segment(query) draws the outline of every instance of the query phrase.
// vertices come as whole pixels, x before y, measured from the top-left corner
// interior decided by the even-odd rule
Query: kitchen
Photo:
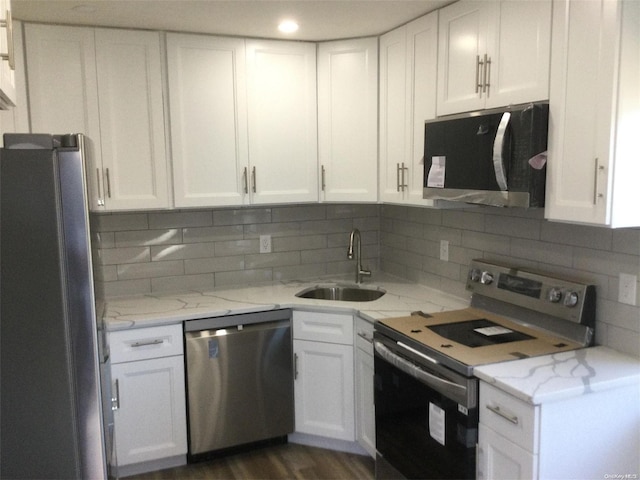
[[[640,353],[640,310],[636,300],[620,302],[620,274],[635,276],[636,287],[640,264],[640,231],[637,227],[616,229],[547,221],[543,210],[500,209],[485,207],[445,209],[429,209],[412,206],[401,199],[382,203],[312,203],[300,205],[252,205],[239,208],[201,208],[173,211],[138,211],[97,215],[96,233],[102,255],[99,267],[108,295],[153,294],[186,288],[206,290],[273,281],[277,282],[352,273],[354,262],[345,259],[349,233],[355,227],[362,232],[363,263],[373,271],[370,283],[375,284],[382,274],[393,275],[464,298],[466,271],[472,258],[496,258],[545,270],[587,279],[596,284],[598,293],[595,343],[638,357]],[[272,253],[260,254],[260,235],[270,235]],[[215,251],[215,255],[194,253],[197,249]],[[2,114],[3,132],[10,129]],[[15,116],[25,115],[16,109]]]

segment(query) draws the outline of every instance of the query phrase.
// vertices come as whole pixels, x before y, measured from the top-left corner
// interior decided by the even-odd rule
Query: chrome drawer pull
[[[516,425],[518,425],[519,421],[517,416],[508,414],[503,412],[500,408],[499,406],[486,405],[486,408],[505,419],[510,422]]]
[[[136,342],[131,344],[131,347],[135,348],[145,346],[156,345],[164,343],[164,339],[154,339],[154,340],[143,342]]]

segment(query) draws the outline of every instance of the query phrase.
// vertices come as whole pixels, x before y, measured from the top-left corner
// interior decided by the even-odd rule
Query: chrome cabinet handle
[[[400,187],[403,192],[404,192],[407,187],[408,189],[408,185],[405,182],[405,171],[408,171],[408,167],[405,167],[405,165],[403,161],[400,168],[401,172],[401,180]]]
[[[476,65],[475,86],[475,92],[476,94],[480,92],[480,88],[483,86],[480,83],[480,69],[482,65],[482,63],[478,54],[476,57]]]
[[[396,176],[397,192],[400,192],[400,165],[401,164],[397,163]]]
[[[111,197],[110,178],[110,176],[109,169],[108,167],[105,169],[106,171],[107,195],[110,199]]]
[[[243,172],[243,189],[245,194],[248,194],[248,174],[247,167],[244,167]]]
[[[256,193],[257,189],[256,180],[256,169],[255,165],[252,169],[252,192],[255,193]]]
[[[594,195],[593,202],[595,206],[600,198],[601,200],[604,196],[603,194],[598,192],[598,176],[600,172],[604,171],[605,167],[601,165],[599,165],[599,158],[595,158],[595,162],[594,185]]]
[[[503,418],[512,423],[516,425],[518,425],[519,421],[517,416],[513,415],[503,412],[499,406],[487,405],[486,404],[486,408]]]
[[[321,168],[321,190],[324,191],[325,191],[326,187],[326,171],[324,165],[322,165]]]
[[[8,61],[9,66],[11,70],[15,70],[15,57],[13,35],[13,24],[11,11],[7,9],[5,20],[0,20],[0,27],[5,27],[7,31],[7,53],[0,54],[0,58]]]
[[[97,189],[97,205],[100,206],[104,206],[104,198],[103,200],[102,195],[101,182],[102,180],[99,168],[96,168]]]
[[[296,380],[298,376],[298,354],[296,353],[294,353],[294,380]]]
[[[490,78],[491,58],[486,54],[484,54],[484,62],[483,83],[482,92],[484,93],[486,92],[488,97],[488,91],[490,86],[489,82]]]
[[[112,411],[116,411],[120,408],[119,391],[119,380],[117,379],[115,380],[114,391],[114,395],[112,395],[111,402],[111,407]]]
[[[154,340],[138,342],[131,343],[131,347],[134,348],[145,346],[158,345],[164,343],[164,339],[154,339]]]

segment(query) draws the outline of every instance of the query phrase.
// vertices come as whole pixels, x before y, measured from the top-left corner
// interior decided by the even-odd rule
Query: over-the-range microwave
[[[425,123],[424,187],[423,195],[425,199],[443,200],[508,207],[544,207],[548,126],[548,103],[533,103],[510,108],[483,111],[443,117]]]

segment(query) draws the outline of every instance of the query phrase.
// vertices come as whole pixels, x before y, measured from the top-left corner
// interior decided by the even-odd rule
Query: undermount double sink
[[[356,285],[352,286],[316,286],[307,288],[295,294],[296,297],[310,299],[315,299],[339,301],[366,302],[375,300],[383,296],[387,292],[378,288],[363,288]]]

